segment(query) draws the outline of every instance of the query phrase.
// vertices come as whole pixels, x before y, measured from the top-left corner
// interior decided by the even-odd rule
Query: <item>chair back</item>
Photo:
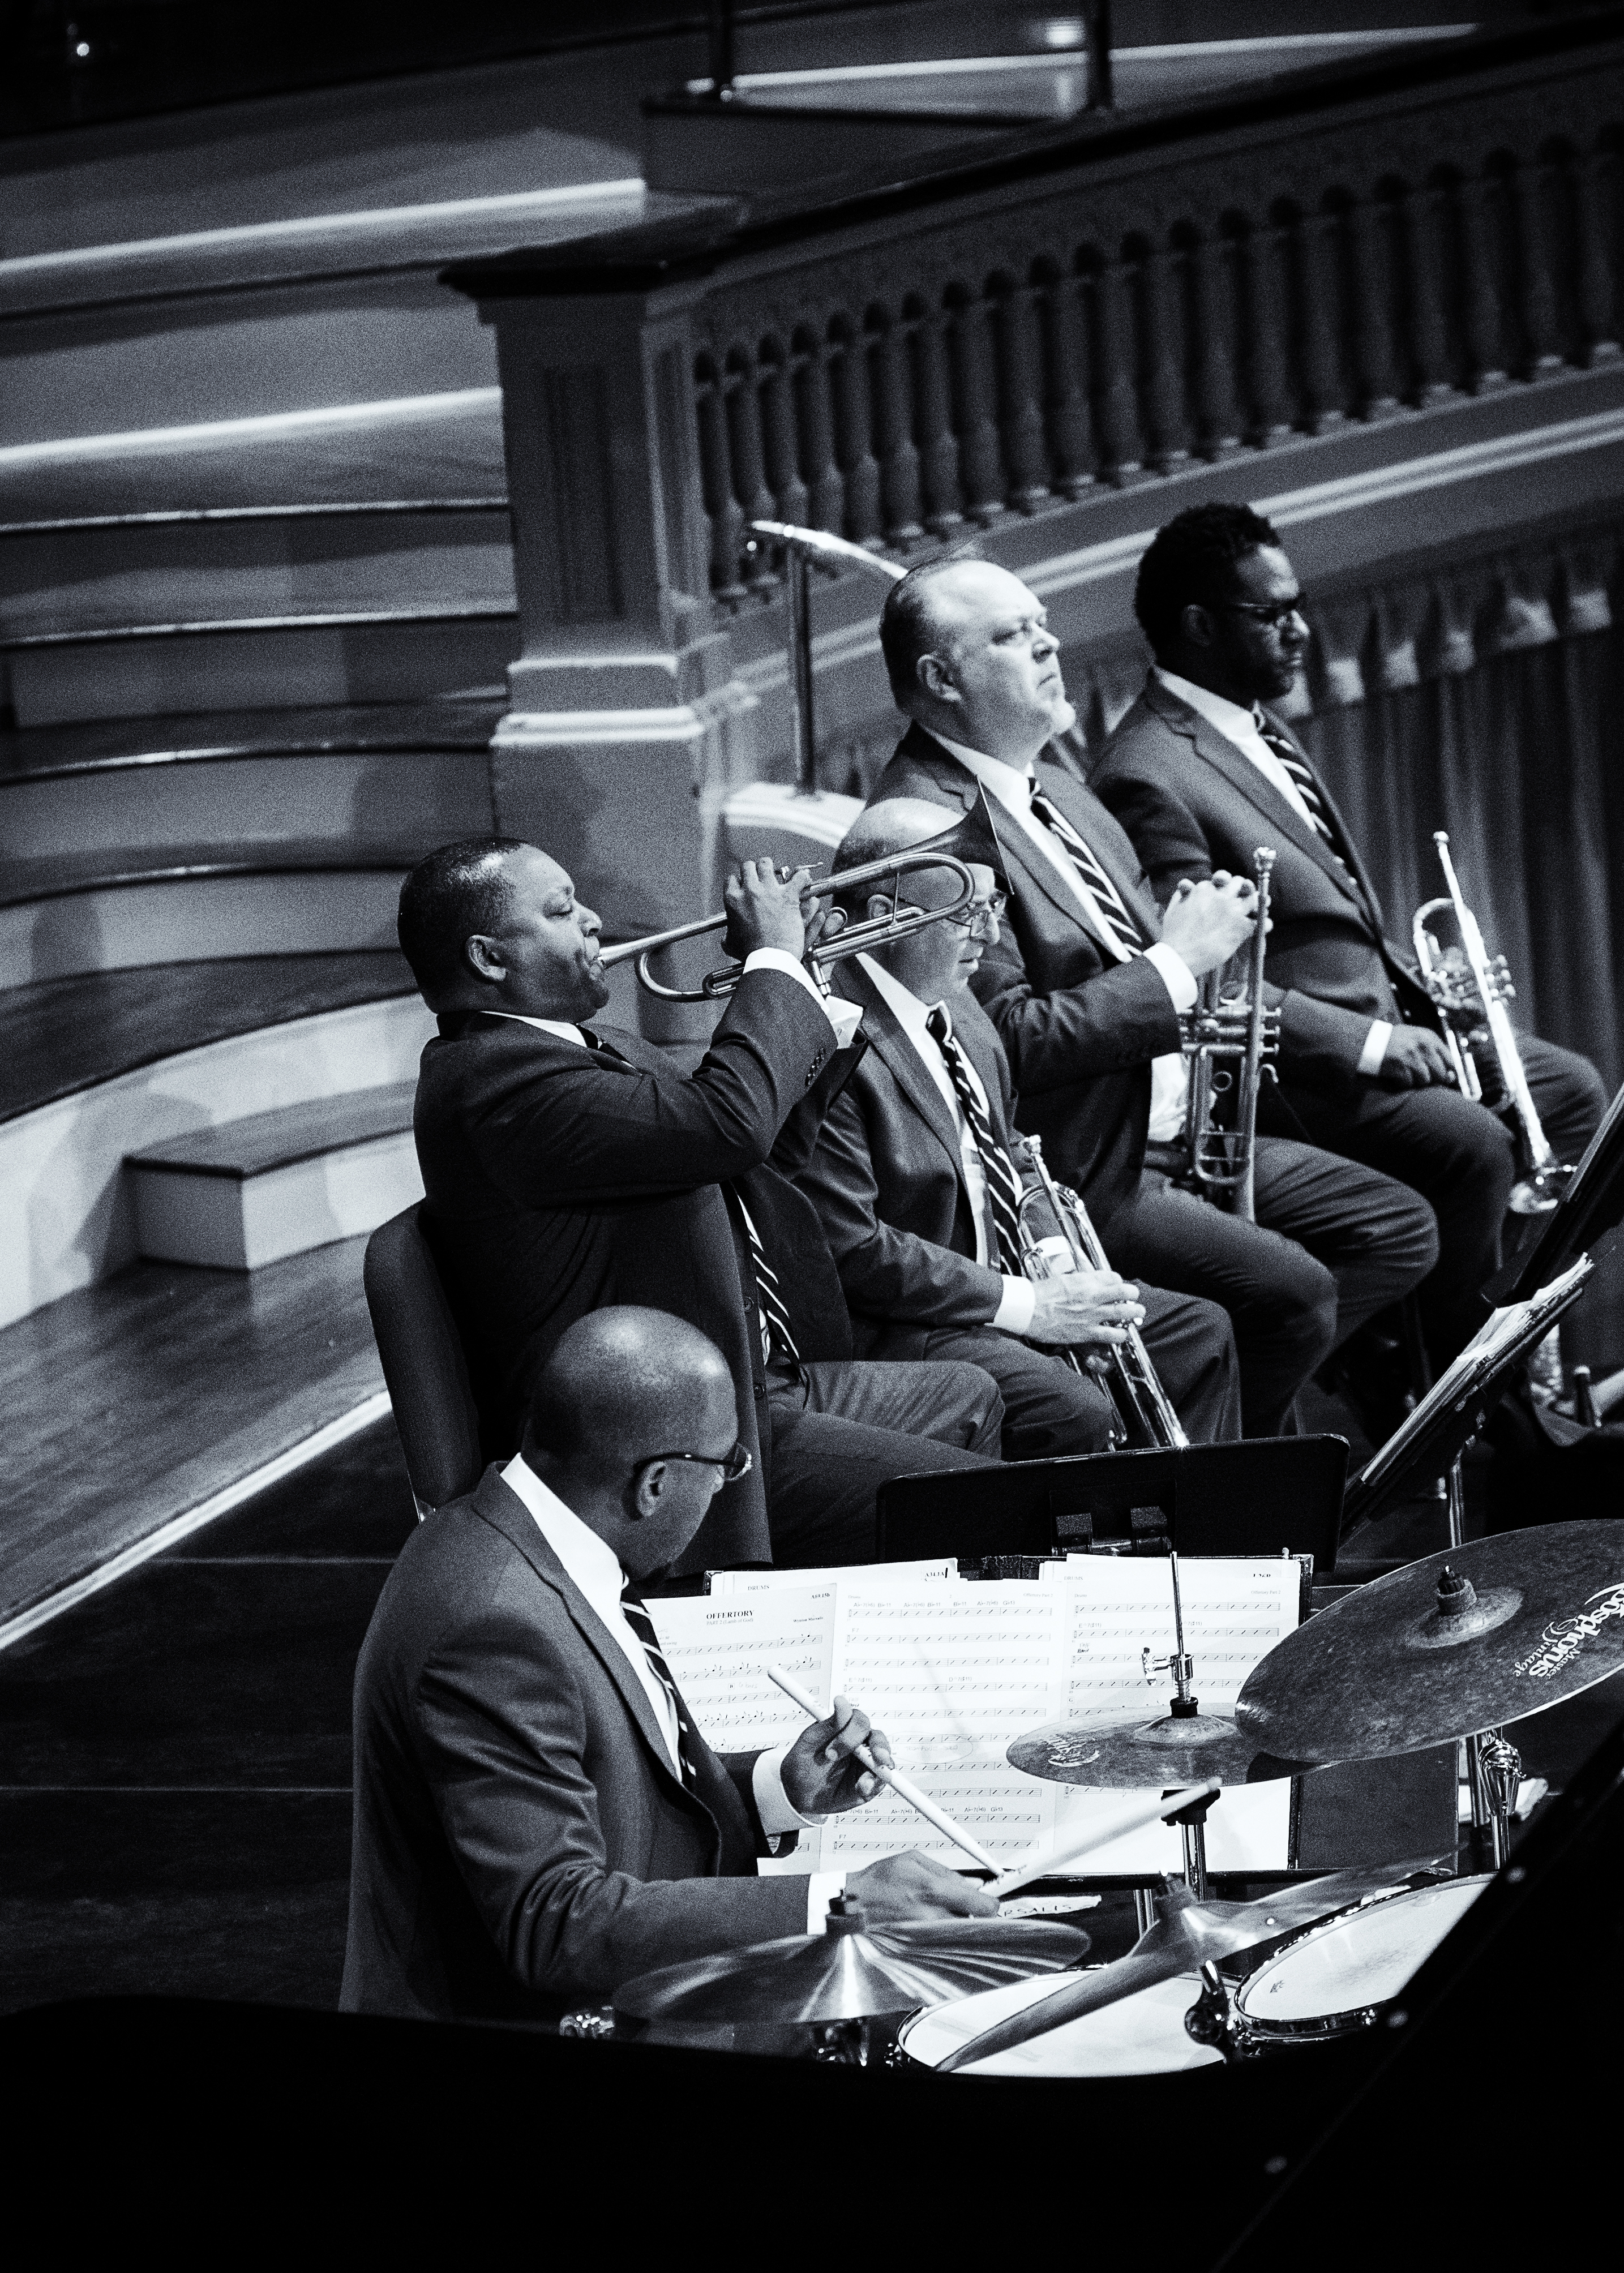
[[[461,1337],[420,1219],[420,1205],[414,1205],[380,1226],[368,1239],[364,1268],[365,1292],[419,1519],[476,1487],[483,1470],[478,1417]]]

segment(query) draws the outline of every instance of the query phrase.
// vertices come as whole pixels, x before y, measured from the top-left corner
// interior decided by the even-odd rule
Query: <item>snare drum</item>
[[[1379,1899],[1316,1926],[1276,1952],[1248,1977],[1235,1996],[1251,2049],[1262,2050],[1269,2041],[1338,2037],[1374,2024],[1475,1902],[1490,1878],[1479,1876],[1447,1880]]]
[[[1193,2042],[1184,2029],[1184,2015],[1200,1992],[1198,1978],[1175,1977],[975,2064],[963,2073],[978,2075],[1094,2076],[1162,2074],[1214,2064],[1222,2058],[1214,2049]],[[905,2023],[898,2040],[903,2052],[923,2066],[933,2068],[974,2037],[1077,1977],[1050,1974],[1007,1984],[918,2012]]]

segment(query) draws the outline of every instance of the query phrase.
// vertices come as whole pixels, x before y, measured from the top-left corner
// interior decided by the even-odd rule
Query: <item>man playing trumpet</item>
[[[969,1360],[997,1381],[1004,1405],[1004,1457],[1016,1460],[1100,1451],[1111,1443],[1113,1408],[1100,1373],[1067,1363],[1058,1350],[1108,1351],[1136,1326],[1188,1435],[1198,1441],[1239,1436],[1239,1377],[1228,1318],[1215,1304],[1131,1284],[1114,1272],[1079,1271],[1034,1279],[1026,1274],[1022,1221],[1024,1141],[1011,1129],[1009,1068],[996,1035],[969,990],[987,946],[997,941],[1003,897],[990,868],[973,862],[977,896],[965,911],[838,964],[833,983],[847,1001],[861,1006],[870,1048],[824,1119],[813,1155],[797,1181],[816,1206],[842,1279],[858,1348],[869,1356]],[[866,810],[838,851],[835,874],[943,836],[940,806],[901,799]],[[948,872],[926,870],[906,879],[906,900],[926,908],[948,905],[953,888]],[[883,900],[862,889],[836,899],[853,922],[882,911]]]
[[[574,1322],[609,1304],[631,1303],[681,1316],[720,1348],[733,1370],[741,1463],[688,1548],[688,1569],[751,1562],[837,1563],[872,1558],[875,1489],[890,1477],[996,1459],[1001,1408],[993,1382],[970,1367],[853,1363],[846,1305],[813,1209],[766,1160],[793,1114],[812,1129],[858,1054],[853,1012],[820,994],[801,962],[808,941],[802,874],[783,882],[766,861],[747,863],[728,885],[729,946],[744,971],[702,1063],[690,1076],[652,1043],[596,1019],[607,1001],[596,913],[576,899],[569,875],[536,846],[492,838],[445,846],[413,869],[401,893],[400,942],[440,1030],[423,1054],[414,1129],[426,1197],[425,1223],[466,1348],[488,1454],[515,1448],[533,1388],[552,1350]]]

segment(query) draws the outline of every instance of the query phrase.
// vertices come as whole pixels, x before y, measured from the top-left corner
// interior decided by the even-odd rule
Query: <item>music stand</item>
[[[1515,1258],[1487,1290],[1498,1303],[1524,1300],[1563,1274],[1583,1253],[1596,1253],[1598,1242],[1624,1218],[1624,1088],[1620,1088],[1563,1194],[1524,1260]]]
[[[1349,1488],[1343,1507],[1342,1533],[1386,1512],[1400,1497],[1447,1474],[1448,1481],[1450,1545],[1462,1543],[1464,1498],[1460,1459],[1507,1384],[1512,1370],[1544,1338],[1557,1321],[1579,1298],[1594,1265],[1583,1256],[1563,1278],[1546,1287],[1514,1332],[1474,1354],[1470,1348],[1447,1370]]]
[[[1340,1436],[1314,1436],[1094,1454],[898,1478],[879,1488],[876,1559],[894,1562],[941,1557],[1037,1556],[1101,1546],[1157,1553],[1276,1556],[1283,1550],[1313,1556],[1315,1569],[1329,1572],[1335,1558],[1349,1448]]]

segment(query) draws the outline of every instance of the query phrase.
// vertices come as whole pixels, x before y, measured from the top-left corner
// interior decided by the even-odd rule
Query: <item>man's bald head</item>
[[[902,798],[884,800],[861,813],[838,847],[831,866],[835,875],[942,837],[944,851],[952,853],[951,832],[959,823],[941,806],[921,799]],[[904,896],[920,906],[944,905],[957,896],[961,886],[952,872],[944,867],[938,871],[921,870],[906,878]],[[876,887],[859,887],[854,894],[836,894],[837,902],[853,916],[866,913],[868,894]]]
[[[882,612],[880,638],[894,697],[899,708],[929,730],[1011,765],[1026,766],[1051,736],[1075,723],[1057,662],[1057,642],[1049,631],[1043,604],[1017,576],[989,561],[960,559],[926,564],[893,585]]]
[[[720,1350],[696,1328],[667,1312],[637,1306],[614,1306],[589,1314],[566,1331],[545,1364],[531,1400],[530,1435],[537,1446],[572,1467],[628,1469],[640,1458],[671,1448],[705,1451],[705,1424],[718,1418],[729,1448],[735,1410],[733,1377]]]

